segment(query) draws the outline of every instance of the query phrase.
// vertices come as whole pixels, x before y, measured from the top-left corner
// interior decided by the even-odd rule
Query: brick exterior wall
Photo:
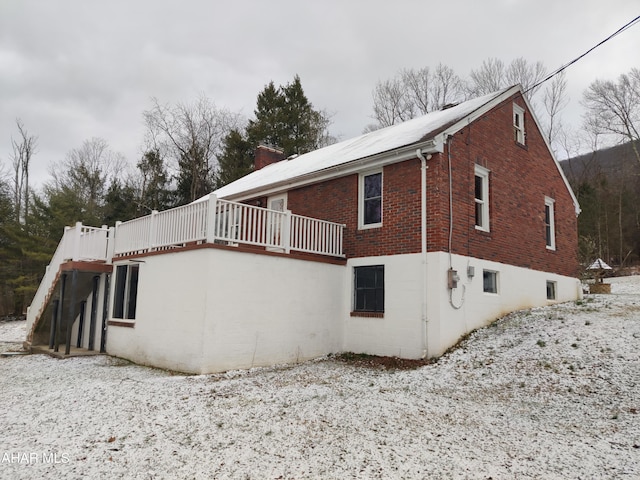
[[[578,272],[577,247],[577,220],[571,196],[546,145],[529,112],[525,113],[526,146],[515,143],[512,126],[512,101],[508,101],[454,135],[450,142],[453,183],[454,222],[452,252],[456,253],[542,271],[547,271],[568,276],[576,276]],[[431,204],[438,205],[438,211],[430,214],[440,219],[441,226],[430,230],[429,249],[447,251],[448,231],[448,197],[449,193],[447,151],[431,159],[429,174],[438,179],[435,195],[440,197]],[[475,229],[474,191],[474,173],[475,163],[489,169],[489,199],[490,233]],[[545,196],[554,199],[556,250],[546,249],[545,224]],[[526,109],[524,102],[516,97],[515,102]]]
[[[453,190],[453,224],[452,253],[459,254],[569,276],[576,276],[578,270],[577,253],[577,222],[573,202],[542,137],[528,111],[525,115],[526,146],[515,143],[512,122],[512,99],[455,134],[443,154],[437,154],[427,161],[427,242],[429,251],[448,251],[449,219],[449,174],[448,159],[450,150]],[[358,230],[358,175],[355,174],[288,191],[288,208],[294,213],[346,224],[344,240],[344,251],[347,258],[420,252],[420,176],[420,162],[417,158],[383,167],[383,220],[381,228]],[[476,164],[489,169],[489,196],[490,232],[475,229],[474,170]],[[545,195],[554,199],[556,250],[546,249],[544,218]],[[515,97],[515,102],[526,108],[525,103]]]

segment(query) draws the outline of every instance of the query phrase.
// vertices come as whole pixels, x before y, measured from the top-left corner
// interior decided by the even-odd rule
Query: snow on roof
[[[590,270],[601,270],[599,269],[606,270],[612,270],[612,267],[611,267],[607,264],[600,258],[599,258],[593,262],[588,268]]]
[[[423,140],[429,140],[428,135],[438,133],[440,129],[445,128],[466,117],[510,89],[506,89],[473,99],[444,110],[436,111],[400,124],[391,126],[350,139],[292,158],[275,163],[239,179],[219,189],[214,192],[218,198],[232,197],[247,192],[271,186],[284,181],[295,179],[343,164],[410,145]],[[199,200],[207,199],[207,195]]]

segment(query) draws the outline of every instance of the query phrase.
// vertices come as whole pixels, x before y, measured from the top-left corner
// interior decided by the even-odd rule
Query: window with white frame
[[[498,294],[498,272],[489,270],[483,270],[483,291],[487,293]]]
[[[525,143],[524,113],[524,109],[518,105],[514,103],[513,106],[513,124],[515,141],[520,144],[524,145]]]
[[[359,228],[370,228],[382,226],[382,184],[383,180],[382,171],[371,173],[361,174],[359,178]]]
[[[489,231],[489,170],[476,164],[475,169],[475,227],[480,230]]]
[[[135,264],[129,264],[127,265],[120,265],[116,267],[116,275],[114,293],[114,301],[112,314],[112,318],[123,319],[135,319],[137,300],[138,281],[139,271],[139,265]]]
[[[554,300],[556,299],[556,295],[557,283],[553,281],[547,281],[546,284],[546,296],[548,300]]]
[[[555,228],[554,209],[554,205],[555,201],[551,198],[545,196],[545,216],[544,214],[545,222],[545,230],[546,248],[551,250],[555,250]]]

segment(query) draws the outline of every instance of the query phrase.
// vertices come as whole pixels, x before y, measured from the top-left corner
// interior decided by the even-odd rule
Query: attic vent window
[[[524,112],[524,109],[518,105],[514,103],[513,106],[513,124],[515,141],[523,146],[525,143]]]

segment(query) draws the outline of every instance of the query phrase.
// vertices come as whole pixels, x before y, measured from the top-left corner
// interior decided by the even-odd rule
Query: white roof
[[[612,267],[611,267],[607,264],[600,258],[598,258],[587,268],[590,270],[597,270],[601,269],[606,270],[612,270]]]
[[[501,95],[513,89],[508,95],[520,91],[519,87],[513,87],[470,100],[445,110],[436,111],[400,124],[384,128],[289,159],[274,163],[241,178],[213,192],[218,198],[233,197],[249,191],[255,192],[286,181],[293,180],[343,164],[411,145],[420,141],[429,140],[428,134],[437,134],[441,130],[468,116]],[[207,195],[199,200],[207,199]]]

